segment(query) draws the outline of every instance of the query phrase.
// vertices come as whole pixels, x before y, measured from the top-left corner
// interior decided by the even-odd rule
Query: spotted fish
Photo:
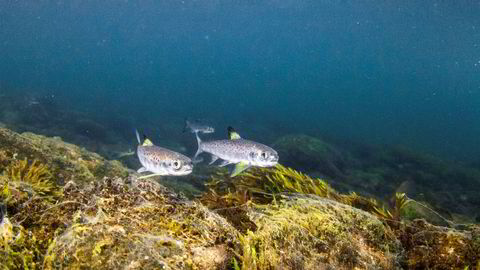
[[[273,149],[263,144],[248,140],[242,139],[236,131],[231,126],[228,129],[229,140],[218,140],[205,142],[200,139],[197,132],[196,136],[198,144],[198,149],[193,159],[196,160],[198,155],[203,152],[213,155],[210,164],[212,164],[219,159],[223,160],[220,166],[225,166],[231,164],[235,164],[235,167],[231,175],[232,178],[245,170],[253,166],[260,167],[271,167],[277,165],[279,156],[277,152]]]
[[[146,172],[151,172],[152,174],[140,177],[145,178],[158,175],[186,175],[191,173],[193,169],[193,165],[190,158],[174,151],[154,145],[149,139],[145,137],[143,143],[141,142],[139,133],[136,130],[136,134],[139,144],[137,148],[137,155],[142,166],[137,172],[139,173]]]

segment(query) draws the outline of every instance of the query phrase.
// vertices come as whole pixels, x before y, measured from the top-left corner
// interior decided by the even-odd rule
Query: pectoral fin
[[[137,178],[137,180],[149,178],[151,177],[165,175],[163,174],[151,174],[143,176]]]
[[[236,164],[230,176],[230,177],[234,177],[251,167],[251,165],[249,165],[246,163],[241,162],[237,164]]]
[[[223,167],[228,165],[232,163],[226,160],[222,161],[218,166],[219,167]]]
[[[217,159],[218,161],[218,156],[212,155],[211,161],[210,161],[209,165],[213,164]]]
[[[138,173],[142,173],[148,170],[144,167],[142,167],[138,169],[137,172]]]

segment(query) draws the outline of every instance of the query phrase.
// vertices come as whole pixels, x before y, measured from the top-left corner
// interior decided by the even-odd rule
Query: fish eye
[[[179,161],[174,161],[173,163],[173,167],[174,169],[178,169],[182,166],[181,165]]]
[[[263,159],[267,158],[267,153],[266,152],[262,152],[261,154],[262,158],[265,158]]]

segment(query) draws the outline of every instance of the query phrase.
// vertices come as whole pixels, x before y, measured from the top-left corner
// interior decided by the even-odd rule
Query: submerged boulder
[[[111,177],[116,176],[127,176],[128,172],[126,168],[118,161],[109,161],[97,154],[88,151],[75,145],[67,143],[56,137],[51,138],[31,133],[24,133],[20,134],[5,128],[0,128],[0,172],[10,164],[18,160],[26,159],[32,161],[36,160],[48,166],[57,184],[64,184],[73,179],[77,184],[84,183],[107,176]]]
[[[431,225],[424,220],[418,219],[410,223],[402,224],[396,233],[402,244],[405,249],[405,268],[410,269],[480,269],[480,227],[473,225],[468,226],[463,230],[457,230],[449,228]]]
[[[312,196],[303,196],[297,195],[282,201],[278,204],[252,208],[248,214],[257,227],[256,232],[248,232],[246,236],[242,237],[243,251],[242,261],[244,269],[396,269],[399,265],[399,256],[402,252],[402,247],[392,231],[374,216],[366,212],[329,199]]]
[[[49,246],[43,264],[46,269],[72,268],[77,269],[83,267],[109,269],[218,269],[225,269],[233,256],[230,249],[236,237],[236,230],[222,218],[200,204],[188,201],[168,190],[153,180],[135,180],[130,184],[119,178],[106,180],[98,181],[84,190],[72,190],[64,192],[67,200],[84,202],[71,213],[72,220],[68,227],[55,237]],[[53,213],[45,218],[55,218]]]
[[[455,229],[448,227],[434,226],[422,219],[408,220],[415,217],[408,206],[419,204],[402,193],[396,193],[394,207],[389,208],[377,201],[354,193],[342,194],[337,192],[321,179],[315,179],[280,165],[275,168],[254,169],[233,179],[226,177],[221,172],[208,183],[210,190],[202,198],[202,202],[223,216],[241,232],[239,238],[241,245],[237,265],[243,269],[461,269],[478,267],[480,250],[478,227],[471,225],[455,225]],[[438,254],[442,254],[442,258],[436,258]],[[443,222],[447,225],[454,225],[449,222]],[[429,220],[434,218],[432,212]]]
[[[143,269],[225,269],[232,256],[231,248],[238,232],[223,218],[201,205],[174,193],[151,179],[137,180],[137,174],[127,176],[129,171],[119,163],[108,161],[97,155],[56,138],[49,138],[29,133],[19,134],[6,129],[0,129],[0,231],[0,269],[30,269],[89,268],[116,269],[120,268]]]

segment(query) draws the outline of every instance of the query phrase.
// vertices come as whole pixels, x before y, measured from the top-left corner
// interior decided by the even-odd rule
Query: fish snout
[[[279,158],[279,157],[278,153],[273,153],[271,156],[271,162],[276,162],[274,163],[278,162]]]
[[[192,171],[194,166],[193,161],[190,160],[190,161],[185,162],[184,167],[184,168],[186,171],[190,171],[190,172]]]

